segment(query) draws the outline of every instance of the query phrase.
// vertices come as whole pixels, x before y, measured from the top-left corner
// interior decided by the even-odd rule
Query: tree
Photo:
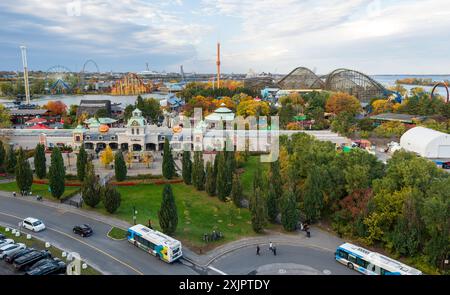
[[[175,233],[177,227],[178,221],[178,217],[177,208],[173,194],[171,186],[168,184],[166,184],[163,190],[162,202],[160,210],[158,211],[158,215],[160,226],[162,230],[165,234],[171,235],[171,234]]]
[[[182,176],[185,183],[185,184],[189,185],[192,184],[192,166],[191,155],[190,151],[185,151],[183,152],[182,163]]]
[[[192,175],[192,181],[197,190],[201,191],[205,189],[205,178],[204,161],[202,151],[197,151],[195,152],[194,153],[194,159]]]
[[[101,108],[100,110],[99,108],[95,114],[95,117],[98,118],[104,118],[109,117],[108,110],[107,112],[106,108]]]
[[[213,169],[211,162],[208,161],[206,165],[206,178],[205,189],[209,196],[214,196],[216,192],[216,181]]]
[[[12,124],[9,110],[5,108],[6,107],[2,104],[0,104],[0,128],[9,128]]]
[[[162,166],[163,174],[164,178],[168,179],[172,179],[176,174],[175,170],[174,161],[170,144],[167,138],[166,138],[164,143],[163,156],[163,161]]]
[[[22,148],[20,148],[18,152],[17,164],[15,169],[16,181],[17,185],[22,192],[29,192],[31,189],[33,178],[32,170],[31,169],[30,165]]]
[[[90,207],[95,208],[101,200],[101,186],[99,185],[98,178],[95,173],[94,166],[90,161],[86,167],[86,172],[84,180],[81,189],[82,197],[84,202]]]
[[[326,108],[327,112],[333,113],[337,115],[341,113],[341,112],[345,112],[350,113],[354,115],[358,113],[362,110],[359,100],[355,97],[349,94],[341,92],[339,92],[332,95],[328,100],[326,104]]]
[[[240,116],[246,117],[251,116],[265,116],[269,115],[270,109],[270,108],[267,102],[263,101],[249,100],[248,100],[241,102],[237,107],[237,115]]]
[[[162,115],[161,107],[159,101],[153,98],[150,98],[144,99],[139,95],[137,98],[136,104],[136,108],[137,108],[142,111],[142,114],[144,117],[152,122],[157,122],[157,121]]]
[[[224,151],[225,159],[225,180],[226,178],[225,192],[226,196],[229,196],[231,192],[232,188],[233,175],[236,167],[235,152],[233,151],[226,151],[225,153]]]
[[[40,179],[41,179],[45,178],[46,174],[46,163],[45,146],[42,144],[38,144],[35,149],[34,159],[34,163],[36,176]]]
[[[60,116],[66,113],[67,107],[63,102],[59,101],[49,101],[44,107],[44,109],[47,109],[52,115],[56,116]]]
[[[4,173],[4,167],[6,160],[6,150],[5,150],[3,142],[0,139],[0,172]]]
[[[266,223],[266,209],[265,205],[266,203],[263,197],[263,195],[260,188],[259,187],[254,190],[250,208],[251,210],[251,221],[253,230],[257,233],[259,233],[263,230]]]
[[[271,162],[270,165],[267,176],[267,178],[270,182],[270,188],[273,189],[273,195],[275,203],[275,208],[278,214],[281,210],[281,203],[283,192],[283,183],[280,170],[280,162],[278,159],[277,161]]]
[[[9,173],[14,173],[17,161],[16,153],[13,148],[12,146],[11,146],[8,151],[6,162],[6,171]]]
[[[267,194],[266,201],[267,199],[267,204],[268,218],[271,223],[275,223],[278,216],[279,211],[278,208],[279,206],[278,201],[279,199],[277,195],[273,186],[270,186],[268,191]]]
[[[299,212],[297,208],[297,204],[295,195],[292,191],[288,191],[284,199],[281,219],[283,227],[286,231],[292,231],[296,230],[296,227],[299,220]]]
[[[107,184],[101,191],[102,191],[102,198],[106,211],[112,214],[115,213],[120,206],[121,202],[121,196],[119,192],[113,187],[111,185]]]
[[[323,194],[321,188],[321,184],[322,180],[320,176],[321,175],[317,167],[313,167],[310,172],[305,182],[303,192],[303,202],[304,206],[305,214],[308,220],[313,221],[318,219],[321,215],[321,211],[324,205]]]
[[[224,201],[228,195],[227,192],[227,170],[225,156],[224,152],[220,152],[215,156],[218,157],[218,168],[216,179],[217,189],[217,193],[219,200]]]
[[[77,160],[76,164],[77,170],[77,176],[79,180],[79,181],[83,181],[85,176],[86,170],[87,158],[87,154],[83,144],[82,145],[77,156]]]
[[[65,190],[65,168],[62,156],[60,149],[56,147],[53,150],[51,156],[51,162],[49,170],[49,185],[52,196],[58,199],[62,196]]]
[[[104,166],[105,164],[105,169],[114,159],[114,155],[112,150],[110,146],[108,145],[105,150],[101,153],[100,157],[100,161]]]
[[[233,176],[233,181],[232,185],[231,198],[236,207],[241,208],[242,206],[243,195],[243,191],[239,175],[238,173],[234,173]]]
[[[115,161],[114,165],[115,171],[115,177],[117,181],[123,181],[126,179],[127,173],[127,169],[126,164],[124,160],[123,155],[121,151],[117,151],[115,155]]]

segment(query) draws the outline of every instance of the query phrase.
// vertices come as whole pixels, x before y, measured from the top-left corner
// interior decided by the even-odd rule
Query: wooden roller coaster
[[[150,82],[146,84],[140,77],[133,73],[129,73],[120,80],[115,82],[111,90],[111,95],[136,95],[150,93],[153,91],[153,86]]]

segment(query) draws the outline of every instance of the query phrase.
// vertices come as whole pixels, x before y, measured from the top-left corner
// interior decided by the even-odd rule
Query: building
[[[77,116],[79,116],[84,113],[88,114],[90,116],[95,116],[98,111],[103,109],[106,110],[106,114],[109,118],[112,115],[111,102],[110,100],[81,100],[79,106],[77,110]]]
[[[450,159],[450,134],[439,132],[428,128],[420,127],[415,127],[406,132],[400,139],[400,146],[407,151],[414,152],[423,157],[431,159]]]
[[[213,128],[220,122],[231,122],[235,119],[235,114],[230,109],[226,107],[224,103],[222,103],[221,106],[212,113],[205,117],[205,122],[212,128]]]
[[[392,113],[384,113],[376,115],[370,116],[370,119],[374,121],[374,124],[378,126],[379,125],[386,122],[398,122],[406,124],[415,124],[415,123],[423,121],[426,117],[406,114]]]

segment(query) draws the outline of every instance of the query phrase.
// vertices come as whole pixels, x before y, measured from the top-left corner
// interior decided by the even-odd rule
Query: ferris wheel
[[[46,72],[45,85],[45,89],[48,93],[53,94],[59,94],[71,92],[73,83],[73,76],[72,71],[68,68],[64,66],[60,65],[56,65],[49,68]]]

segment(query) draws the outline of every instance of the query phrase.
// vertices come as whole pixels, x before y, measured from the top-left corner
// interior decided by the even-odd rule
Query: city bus
[[[128,241],[136,246],[168,263],[172,263],[174,261],[178,259],[182,256],[182,246],[180,242],[160,232],[151,229],[145,226],[139,224],[129,228],[127,232],[127,237]]]
[[[367,275],[421,275],[422,272],[393,259],[380,254],[349,243],[345,243],[338,247],[335,254],[335,259],[339,262],[354,270]]]

